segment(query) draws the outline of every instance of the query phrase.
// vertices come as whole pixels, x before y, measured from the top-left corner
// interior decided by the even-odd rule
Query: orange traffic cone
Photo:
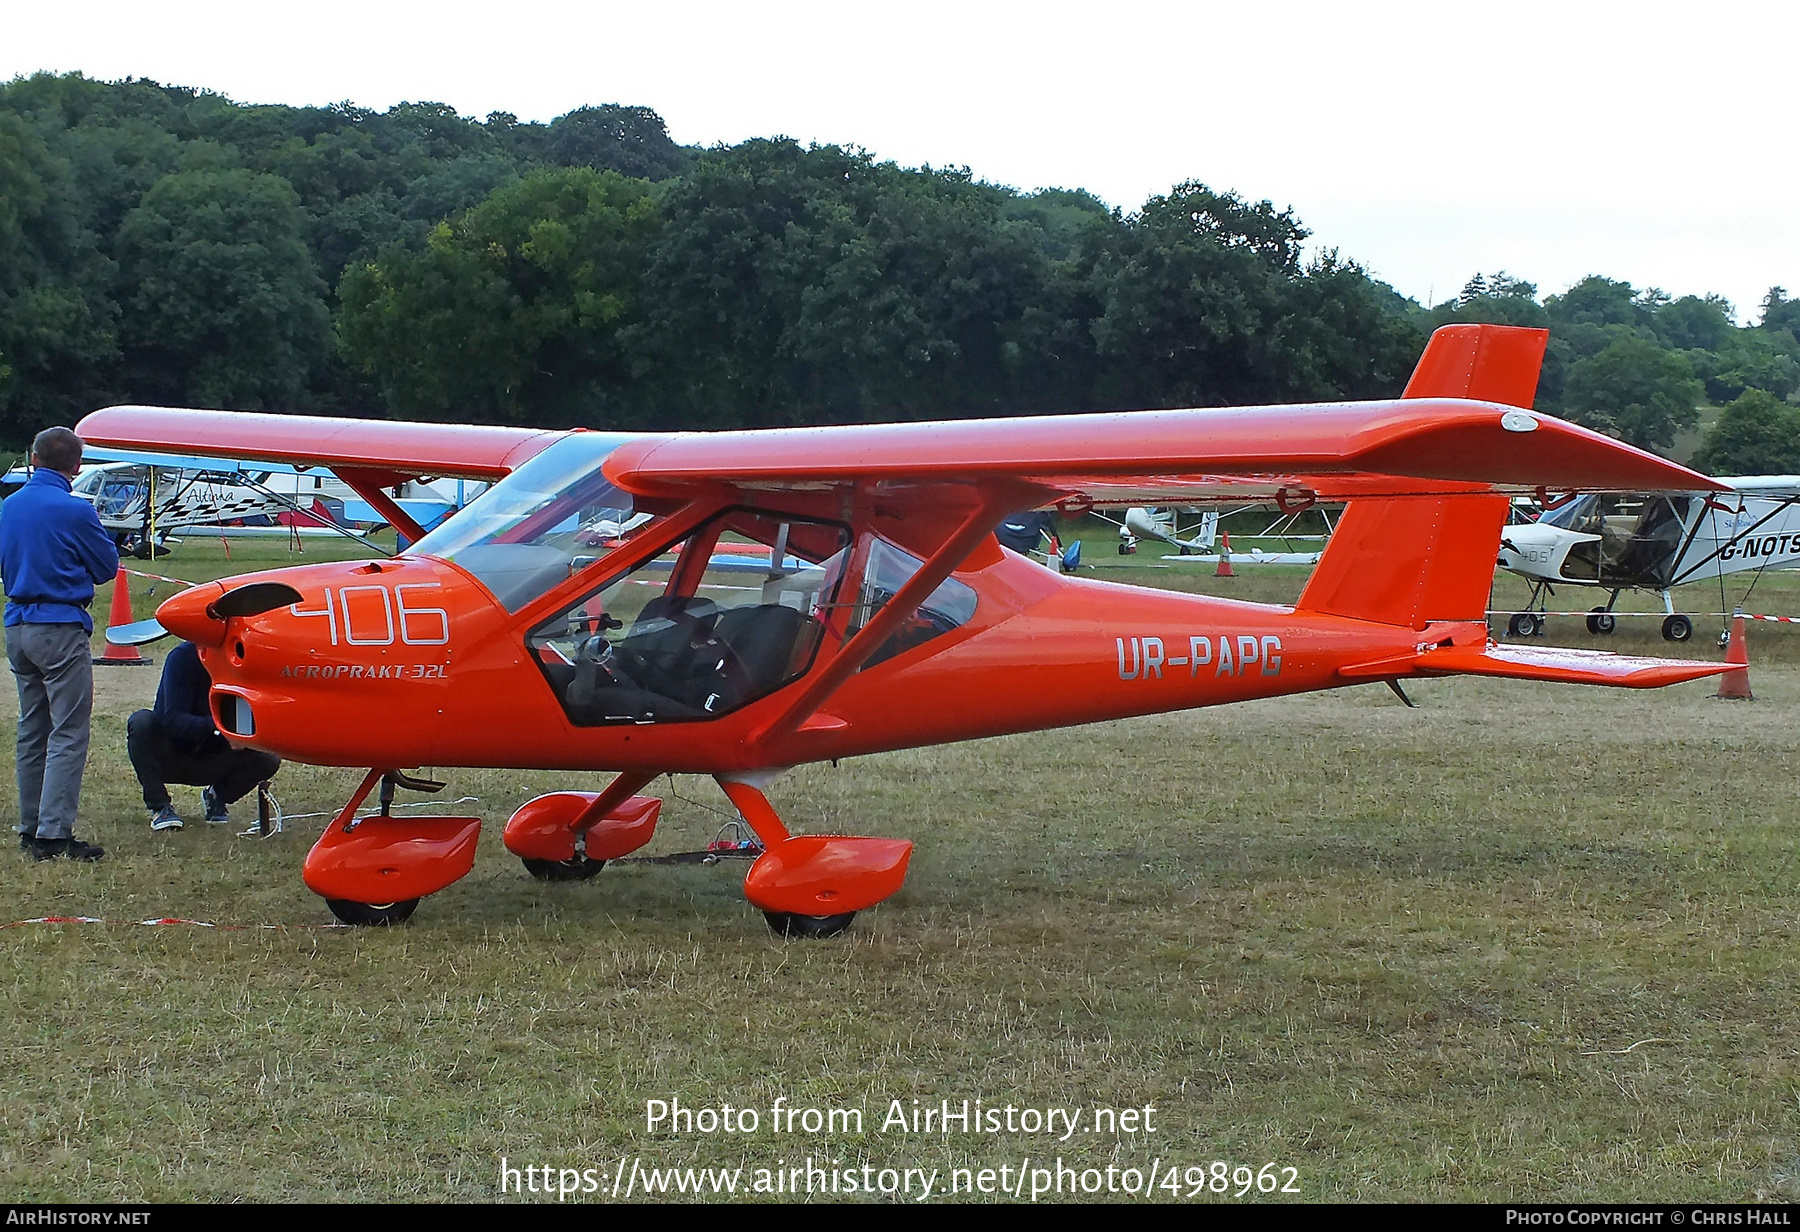
[[[131,605],[128,576],[122,565],[116,575],[108,623],[109,628],[133,623],[134,618]],[[118,646],[109,640],[106,644],[103,655],[93,660],[94,665],[147,665],[152,662],[134,646]]]
[[[1716,698],[1753,700],[1748,669],[1747,647],[1744,620],[1741,615],[1734,615],[1725,661],[1736,668],[1720,675]]]
[[[1221,545],[1215,577],[1226,578],[1235,576],[1230,560],[1231,547],[1228,534],[1220,533]]]

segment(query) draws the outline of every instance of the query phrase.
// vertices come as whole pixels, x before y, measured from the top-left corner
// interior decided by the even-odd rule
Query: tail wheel
[[[548,881],[576,881],[590,879],[605,867],[606,860],[589,859],[584,856],[577,856],[565,861],[553,861],[540,859],[522,858],[522,863],[529,874],[535,878]]]
[[[387,926],[401,923],[410,918],[420,901],[417,897],[385,904],[367,904],[348,900],[326,899],[327,906],[342,923],[355,926]]]
[[[1665,640],[1672,642],[1685,642],[1691,638],[1693,630],[1691,621],[1687,616],[1676,614],[1666,618],[1662,626],[1662,635]]]
[[[855,917],[855,912],[823,916],[811,916],[780,912],[763,912],[773,932],[783,937],[825,938],[837,935],[847,929]]]

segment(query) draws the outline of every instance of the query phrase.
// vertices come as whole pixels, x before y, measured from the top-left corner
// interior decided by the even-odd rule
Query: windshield
[[[1599,519],[1601,515],[1599,495],[1585,495],[1546,510],[1538,518],[1539,523],[1581,533],[1598,533]]]
[[[600,472],[604,459],[629,437],[623,435],[581,432],[556,442],[491,488],[418,542],[412,552],[452,561],[482,582],[509,611],[517,611],[651,521],[651,514],[635,511],[632,497],[611,485]]]

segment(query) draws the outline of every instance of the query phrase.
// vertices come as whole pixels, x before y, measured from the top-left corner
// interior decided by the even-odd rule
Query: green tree
[[[1763,390],[1749,389],[1723,410],[1718,421],[1711,427],[1690,465],[1709,474],[1732,476],[1772,474],[1800,474],[1800,409]]]
[[[1677,433],[1698,423],[1697,404],[1704,392],[1685,356],[1633,335],[1618,336],[1598,354],[1576,361],[1569,372],[1564,393],[1564,406],[1574,421],[1617,436],[1634,445],[1650,449],[1668,448]]]
[[[557,425],[599,421],[617,416],[631,378],[616,336],[637,306],[643,255],[658,220],[648,183],[585,168],[540,172],[494,192],[476,207],[432,230],[422,248],[389,247],[374,262],[350,266],[340,286],[339,335],[347,358],[376,381],[389,407],[403,414],[511,419]]]
[[[1188,182],[1150,201],[1114,235],[1092,276],[1101,310],[1093,329],[1105,371],[1098,389],[1102,405],[1161,406],[1233,404],[1397,395],[1415,358],[1423,336],[1400,297],[1333,252],[1304,267],[1299,254],[1307,233],[1290,212]]]
[[[1469,280],[1458,297],[1435,306],[1429,314],[1432,327],[1455,322],[1486,323],[1541,328],[1549,326],[1548,312],[1537,302],[1535,285],[1500,271],[1492,275],[1476,274]]]
[[[1788,344],[1800,345],[1800,301],[1788,298],[1784,287],[1772,286],[1764,299],[1759,327],[1763,331],[1783,337]]]
[[[124,334],[128,379],[135,397],[210,406],[295,408],[307,405],[309,381],[329,352],[329,314],[304,236],[305,220],[292,187],[277,177],[239,169],[179,171],[159,180],[122,222],[118,242],[127,312]]]
[[[1719,402],[1730,401],[1749,389],[1762,389],[1782,399],[1800,389],[1800,351],[1783,345],[1779,335],[1758,329],[1733,330],[1716,351],[1689,353],[1699,360],[1707,361],[1703,369],[1697,361],[1696,366],[1704,380],[1708,396]]]
[[[1291,285],[1288,315],[1282,319],[1281,340],[1290,374],[1282,397],[1308,401],[1388,398],[1399,394],[1426,344],[1428,333],[1415,311],[1417,307],[1386,284],[1373,279],[1359,266],[1330,249],[1308,265],[1302,277]]]
[[[1072,298],[1044,252],[1033,245],[1034,226],[1006,220],[1011,192],[973,182],[965,171],[904,170],[855,151],[760,140],[705,154],[664,196],[667,222],[649,262],[649,316],[632,343],[655,378],[644,405],[670,426],[762,425],[1000,413],[1057,400],[1066,375],[1082,372],[1084,331],[1062,331]]]
[[[552,121],[539,146],[540,156],[555,164],[615,171],[625,176],[658,181],[679,174],[690,161],[688,153],[670,139],[661,116],[647,107],[609,105],[580,107]]]
[[[1719,296],[1685,296],[1656,309],[1653,318],[1653,327],[1657,336],[1665,345],[1678,350],[1698,350],[1716,352],[1726,347],[1736,332],[1732,319],[1732,305]]]
[[[1123,228],[1096,269],[1095,282],[1103,313],[1093,326],[1101,357],[1107,364],[1101,399],[1112,405],[1160,406],[1247,403],[1279,397],[1286,383],[1275,343],[1277,323],[1287,314],[1286,284],[1300,275],[1300,246],[1308,234],[1289,211],[1277,211],[1271,202],[1249,203],[1230,193],[1220,194],[1195,181],[1150,200]]]
[[[84,221],[77,182],[68,164],[54,156],[37,133],[18,116],[0,110],[0,355],[5,357],[5,371],[0,373],[0,435],[17,440],[52,422],[69,422],[88,407],[88,396],[96,387],[91,372],[108,367],[115,357],[117,310],[109,298],[113,267]]]
[[[1651,313],[1629,283],[1591,274],[1559,296],[1551,296],[1545,302],[1552,328],[1624,326],[1629,328],[1648,327]]]

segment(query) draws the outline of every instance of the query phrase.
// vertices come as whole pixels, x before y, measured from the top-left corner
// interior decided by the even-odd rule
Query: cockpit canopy
[[[1685,495],[1593,494],[1582,496],[1546,511],[1538,520],[1541,524],[1599,538],[1572,545],[1560,572],[1569,580],[1593,582],[1606,586],[1666,588],[1699,498]]]

